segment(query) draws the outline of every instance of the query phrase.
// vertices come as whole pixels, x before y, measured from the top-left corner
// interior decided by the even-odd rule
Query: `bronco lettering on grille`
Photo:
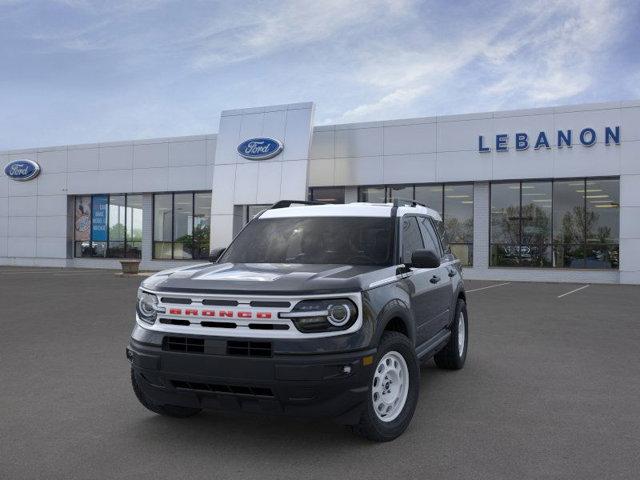
[[[218,311],[209,309],[199,310],[191,308],[184,309],[180,308],[170,308],[168,313],[172,315],[199,316],[206,317],[233,318],[246,319],[250,319],[254,318],[259,319],[271,319],[272,317],[271,312],[265,312],[261,311],[257,312],[245,311],[238,311],[220,310]]]

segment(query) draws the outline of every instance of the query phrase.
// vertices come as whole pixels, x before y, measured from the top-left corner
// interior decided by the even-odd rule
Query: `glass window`
[[[562,268],[585,268],[585,179],[578,180],[555,181],[553,185],[553,224],[554,256],[553,265]]]
[[[423,240],[418,225],[416,217],[408,216],[402,217],[402,225],[401,229],[402,233],[402,263],[410,263],[411,261],[412,254],[415,250],[424,248]]]
[[[315,187],[310,189],[310,200],[324,203],[341,204],[345,204],[345,191],[344,187]]]
[[[605,179],[587,179],[585,192],[586,207],[586,245],[585,256],[586,268],[618,268],[619,222],[619,180]]]
[[[91,247],[90,242],[91,238],[91,196],[79,196],[75,198],[74,238],[75,242],[74,252],[76,257],[84,257],[91,256]]]
[[[385,203],[386,199],[385,195],[386,187],[362,187],[358,189],[358,197],[360,202],[381,203]]]
[[[424,248],[432,251],[442,258],[443,253],[439,242],[436,234],[429,220],[424,217],[419,217],[419,223],[422,234],[424,244]]]
[[[433,185],[403,185],[383,187],[359,187],[359,201],[380,203],[389,202],[396,198],[414,200],[425,205],[439,213],[443,218],[446,237],[443,231],[439,231],[446,253],[453,253],[466,267],[473,264],[473,207],[474,203],[473,194],[473,184],[435,184]]]
[[[415,200],[438,212],[441,216],[443,213],[443,185],[419,185],[415,187]]]
[[[444,254],[448,254],[452,252],[451,251],[445,229],[444,228],[444,222],[433,219],[433,223],[435,227],[436,233],[438,236],[443,249]]]
[[[126,256],[130,258],[141,258],[142,244],[142,238],[143,224],[142,220],[143,216],[143,199],[142,195],[127,195],[126,202]]]
[[[247,205],[246,208],[246,213],[244,221],[245,224],[249,222],[251,220],[257,215],[263,211],[269,208],[270,208],[271,205],[263,204],[261,205]]]
[[[473,184],[460,184],[458,185],[444,185],[444,203],[443,214],[444,226],[451,249],[455,256],[460,259],[463,265],[472,265],[473,237],[473,207],[474,203]]]
[[[414,189],[413,185],[405,185],[401,186],[394,186],[388,187],[386,197],[387,201],[391,202],[395,199],[414,200]]]
[[[522,182],[521,187],[521,230],[520,253],[520,266],[542,267],[551,265],[552,208],[552,184],[549,180],[545,182]]]
[[[391,218],[373,217],[354,218],[348,217],[309,217],[301,218],[258,219],[249,223],[235,239],[222,256],[219,262],[254,263],[346,264],[351,265],[391,265],[393,258],[393,249],[394,225]]]
[[[154,243],[153,258],[158,259],[201,259],[208,258],[210,241],[211,205],[212,197],[210,192],[179,192],[181,193],[154,194]]]
[[[117,258],[124,257],[125,245],[125,232],[126,214],[125,195],[110,195],[109,200],[108,225],[109,225],[108,240],[108,251],[107,256]]]
[[[207,259],[209,254],[210,240],[210,222],[211,202],[212,198],[211,193],[194,193],[194,216],[193,239],[193,257],[199,259]]]
[[[513,183],[495,183],[491,185],[491,266],[517,265],[522,266],[572,268],[618,268],[619,220],[619,179],[576,179],[556,181],[528,181]]]
[[[188,259],[192,258],[192,250],[193,214],[193,193],[180,193],[174,195],[174,212],[173,241],[174,239],[173,251],[174,259]]]
[[[80,196],[75,198],[74,253],[75,257],[94,257],[117,258],[127,257],[136,258],[141,258],[142,228],[142,195],[135,195],[122,194],[118,195],[104,195]]]
[[[520,219],[520,183],[493,183],[491,187],[490,239],[491,245],[491,266],[509,266],[518,264],[519,254]]]
[[[172,216],[173,218],[172,194],[156,194],[154,197],[154,253],[153,257],[157,259],[172,259]]]

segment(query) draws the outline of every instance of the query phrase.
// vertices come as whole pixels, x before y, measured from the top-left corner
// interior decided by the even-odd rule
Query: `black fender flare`
[[[402,301],[398,299],[393,299],[388,302],[381,310],[377,318],[373,341],[375,345],[378,345],[387,325],[394,319],[398,318],[403,324],[406,332],[411,342],[415,345],[416,333],[415,321],[409,307]]]

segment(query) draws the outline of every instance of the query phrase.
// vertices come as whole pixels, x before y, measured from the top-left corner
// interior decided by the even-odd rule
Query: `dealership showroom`
[[[640,284],[640,100],[609,103],[331,125],[314,125],[314,103],[303,103],[224,111],[211,128],[219,133],[194,136],[46,147],[0,152],[0,264],[12,266],[119,268],[119,258],[140,258],[142,270],[157,270],[206,260],[211,247],[226,246],[247,221],[264,208],[280,199],[311,200],[322,202],[389,202],[396,198],[413,199],[438,211],[443,217],[451,249],[464,265],[466,279]],[[282,150],[262,161],[243,157],[237,146],[250,139],[276,139]],[[31,179],[13,178],[8,165],[28,161],[39,170]]]

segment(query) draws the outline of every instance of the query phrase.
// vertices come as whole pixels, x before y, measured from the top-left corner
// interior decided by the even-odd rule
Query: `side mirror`
[[[226,248],[215,248],[210,251],[209,258],[209,262],[214,263],[219,259],[221,255],[225,252]]]
[[[440,258],[436,253],[431,250],[423,249],[418,249],[413,252],[411,261],[412,261],[411,267],[420,268],[436,268],[440,266]]]

